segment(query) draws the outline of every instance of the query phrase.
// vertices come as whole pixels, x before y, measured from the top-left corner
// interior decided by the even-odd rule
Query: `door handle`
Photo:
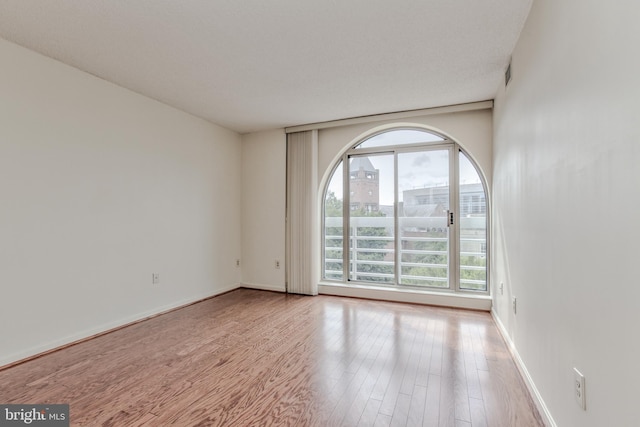
[[[447,226],[449,227],[453,225],[454,225],[454,214],[452,211],[448,210],[447,211]]]

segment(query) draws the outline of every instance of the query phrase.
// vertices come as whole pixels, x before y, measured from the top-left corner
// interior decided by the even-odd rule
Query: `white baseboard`
[[[241,287],[250,289],[263,290],[277,292],[286,292],[285,286],[283,284],[282,286],[276,285],[270,285],[242,282]]]
[[[551,427],[557,427],[557,425],[537,388],[517,350],[506,329],[495,311],[491,309],[491,314],[500,332],[506,343],[518,369],[519,370],[539,412],[546,426]]]
[[[129,316],[92,328],[38,345],[13,354],[2,356],[0,359],[0,369],[6,366],[15,364],[42,354],[51,352],[61,348],[110,331],[160,315],[184,306],[240,288],[241,284],[234,284],[214,291],[184,299]]]
[[[486,295],[458,294],[443,293],[426,291],[383,288],[359,285],[346,285],[330,283],[319,283],[318,288],[319,294],[353,297],[388,301],[412,303],[486,311],[491,311],[492,299]]]

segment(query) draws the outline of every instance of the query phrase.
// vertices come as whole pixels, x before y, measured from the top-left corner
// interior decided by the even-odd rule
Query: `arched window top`
[[[378,133],[366,139],[354,147],[354,149],[369,148],[376,148],[388,146],[395,147],[405,145],[424,144],[441,142],[446,141],[446,138],[438,134],[422,129],[402,129],[394,128]]]

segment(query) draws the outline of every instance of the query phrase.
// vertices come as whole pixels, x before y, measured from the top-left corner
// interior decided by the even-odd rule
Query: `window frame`
[[[439,132],[418,126],[414,127],[401,126],[387,128],[367,135],[354,143],[346,149],[332,167],[324,186],[322,195],[321,222],[321,263],[322,281],[347,285],[361,285],[410,291],[421,290],[442,293],[453,293],[483,295],[489,295],[491,288],[490,278],[491,216],[489,193],[485,178],[479,166],[470,154],[455,140]],[[398,171],[398,154],[403,153],[438,150],[445,149],[449,150],[449,204],[456,220],[453,227],[449,227],[448,274],[448,287],[442,288],[403,284],[400,283],[401,267],[401,248],[398,244],[401,240],[398,213],[399,206]],[[385,155],[392,154],[394,163],[394,279],[393,283],[380,284],[368,281],[350,280],[350,220],[351,216],[350,187],[351,176],[349,168],[349,160],[351,156]],[[460,175],[459,164],[461,152],[473,167],[479,178],[485,196],[485,242],[486,270],[485,289],[481,290],[461,288],[460,246],[461,242],[460,228],[461,222]],[[342,165],[342,192],[343,196],[342,217],[342,279],[326,278],[326,228],[325,203],[331,181],[340,165]],[[363,148],[359,146],[368,140],[382,134],[400,130],[421,131],[443,139],[442,140],[419,143],[411,143]]]

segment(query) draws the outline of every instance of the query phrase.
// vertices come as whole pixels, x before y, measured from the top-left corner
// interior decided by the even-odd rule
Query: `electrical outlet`
[[[240,267],[240,259],[236,259],[236,267]]]
[[[504,284],[502,281],[500,284],[500,294],[503,295],[504,293]]]
[[[574,376],[574,394],[576,401],[580,407],[584,410],[586,410],[585,382],[585,378],[583,374],[581,374],[574,366],[573,370]]]
[[[515,296],[512,299],[512,301],[513,311],[515,315],[517,312],[517,298]]]
[[[278,269],[280,268],[280,262],[279,260],[275,260],[275,268]]]
[[[152,273],[152,284],[159,284],[159,273]]]

